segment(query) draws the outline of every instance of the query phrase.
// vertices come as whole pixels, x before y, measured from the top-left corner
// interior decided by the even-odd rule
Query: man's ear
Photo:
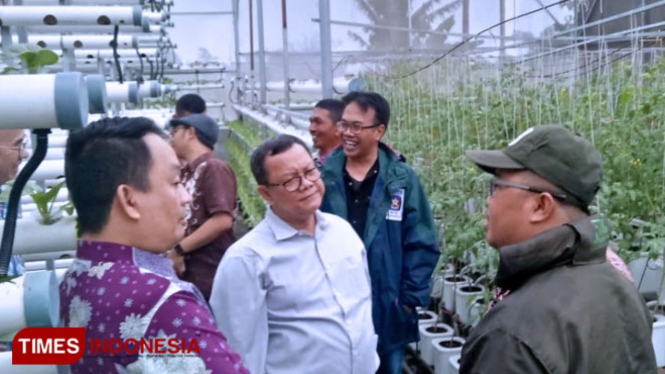
[[[375,135],[375,139],[377,140],[381,140],[386,131],[386,127],[383,123],[376,128]]]
[[[272,204],[274,200],[270,191],[267,186],[259,185],[257,189],[257,191],[268,204],[272,205]]]
[[[537,195],[531,208],[531,214],[530,221],[533,223],[537,223],[545,221],[549,219],[556,214],[557,207],[557,203],[555,199],[551,194],[547,193],[541,193]]]
[[[137,192],[135,189],[128,185],[123,184],[119,186],[116,191],[115,198],[116,202],[123,213],[131,219],[135,220],[139,220],[142,216],[138,207]]]
[[[188,139],[192,139],[196,138],[196,131],[194,127],[186,127],[185,132],[186,130],[186,136]]]

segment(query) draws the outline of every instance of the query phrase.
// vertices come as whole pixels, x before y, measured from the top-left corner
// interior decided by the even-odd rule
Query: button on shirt
[[[373,374],[379,366],[376,351],[377,338],[374,332],[371,311],[371,293],[364,246],[347,222],[334,215],[316,212],[317,221],[314,236],[295,230],[268,208],[265,219],[250,232],[229,248],[216,273],[210,304],[221,330],[228,338],[231,345],[239,352],[250,371],[255,374],[272,373],[344,373]]]
[[[249,373],[242,364],[237,353],[232,351],[225,338],[218,330],[211,313],[200,295],[194,292],[194,287],[190,283],[174,280],[169,260],[160,255],[127,246],[105,242],[79,241],[75,260],[60,285],[60,325],[66,327],[86,327],[86,341],[93,339],[129,339],[174,338],[186,341],[188,347],[195,338],[200,350],[200,356],[193,352],[189,355],[170,357],[161,355],[118,353],[91,353],[89,343],[83,358],[71,366],[72,373]]]
[[[347,204],[348,220],[358,235],[363,238],[366,224],[367,213],[369,209],[369,202],[379,171],[379,163],[378,158],[366,175],[363,181],[357,181],[351,177],[344,166],[343,174],[347,199]]]

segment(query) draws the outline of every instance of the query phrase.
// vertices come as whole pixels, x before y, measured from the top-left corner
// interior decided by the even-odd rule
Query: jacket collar
[[[500,248],[500,261],[496,279],[497,286],[506,289],[516,289],[531,277],[537,274],[559,266],[568,265],[576,266],[601,263],[605,261],[605,253],[609,238],[609,224],[604,218],[598,216],[594,217],[587,217],[546,231],[540,234],[516,244]]]

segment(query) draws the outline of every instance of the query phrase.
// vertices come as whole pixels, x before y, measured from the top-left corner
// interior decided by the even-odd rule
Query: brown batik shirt
[[[236,178],[231,168],[224,162],[216,158],[210,151],[187,164],[182,170],[182,179],[186,189],[192,197],[192,203],[188,206],[186,236],[190,235],[214,215],[220,213],[228,214],[235,218],[237,195]],[[229,228],[209,243],[186,254],[185,259],[186,269],[181,278],[194,284],[198,287],[206,299],[209,300],[213,281],[217,267],[228,247],[236,241],[232,228]]]

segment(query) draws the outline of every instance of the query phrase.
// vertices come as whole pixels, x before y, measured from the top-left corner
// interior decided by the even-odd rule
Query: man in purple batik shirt
[[[180,168],[177,157],[160,129],[148,118],[113,118],[99,121],[69,136],[65,158],[65,171],[68,189],[78,214],[78,224],[81,235],[75,260],[60,286],[61,326],[85,328],[87,345],[83,359],[70,366],[73,373],[249,373],[218,329],[210,311],[197,289],[189,283],[178,280],[164,254],[183,237],[185,206],[192,200],[180,182]],[[176,339],[183,343],[187,354],[163,354],[131,353],[134,343],[127,343],[130,339],[149,343],[161,339]],[[93,342],[102,344],[119,338],[129,349],[114,353],[94,349]]]

